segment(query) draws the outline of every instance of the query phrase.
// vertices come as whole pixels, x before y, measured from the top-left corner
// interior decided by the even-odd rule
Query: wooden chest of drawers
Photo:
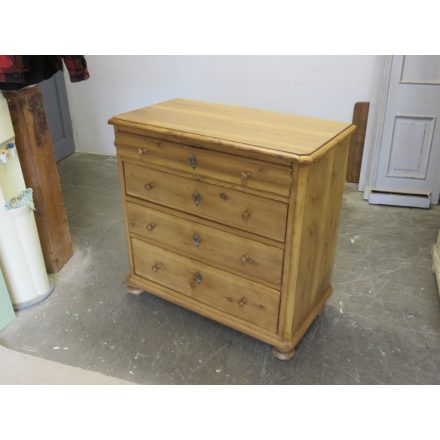
[[[176,99],[113,117],[109,122],[114,125],[121,186],[125,211],[130,270],[127,280],[128,291],[135,294],[147,291],[271,344],[275,356],[281,359],[290,359],[299,340],[322,309],[332,290],[331,277],[347,162],[349,139],[355,127],[350,124],[183,99]]]

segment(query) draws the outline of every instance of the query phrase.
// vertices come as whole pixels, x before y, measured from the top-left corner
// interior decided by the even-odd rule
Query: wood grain
[[[172,170],[174,172],[183,172],[189,177],[193,178],[203,177],[211,179],[213,183],[220,183],[227,182],[234,185],[237,190],[246,188],[262,191],[270,196],[268,193],[278,194],[288,197],[290,189],[291,177],[290,167],[284,167],[253,160],[236,157],[222,153],[208,151],[203,149],[180,144],[122,132],[116,134],[115,142],[120,156],[143,163],[149,167]]]
[[[127,206],[127,219],[130,235],[135,234],[166,249],[170,249],[182,255],[187,255],[196,260],[225,269],[244,277],[271,285],[279,288],[281,284],[283,254],[284,250],[222,231],[216,228],[205,226],[195,221],[186,220],[175,215],[171,215],[137,204],[129,202]]]
[[[355,129],[353,125],[187,100],[174,100],[112,118],[110,123],[115,124],[115,134],[126,215],[131,270],[126,282],[134,288],[145,289],[161,297],[271,344],[279,358],[290,359],[296,345],[323,308],[332,291],[331,278],[346,171],[350,137]],[[191,157],[195,166],[188,167]],[[240,176],[245,173],[245,183]]]
[[[151,130],[157,128],[159,133],[165,130],[193,134],[216,140],[227,140],[240,144],[253,146],[271,151],[276,151],[283,156],[291,157],[301,155],[310,155],[351,125],[351,124],[259,110],[185,99],[176,99],[116,116],[109,121],[113,124],[133,126],[134,125],[147,127]]]
[[[216,229],[232,234],[238,237],[241,237],[267,244],[272,247],[276,247],[280,249],[284,249],[284,243],[242,230],[204,218],[191,215],[182,211],[177,211],[174,209],[144,200],[128,195],[126,195],[124,190],[124,198],[126,202],[130,202],[151,208],[157,211],[180,217],[180,218]]]
[[[178,255],[132,237],[132,242],[135,267],[135,273],[181,293],[196,300],[213,306],[220,310],[275,332],[278,320],[279,292],[275,290],[234,275],[229,274],[202,263]],[[199,274],[199,282],[196,281]]]
[[[35,218],[47,271],[52,274],[58,272],[70,258],[73,252],[68,224],[50,134],[47,123],[43,97],[39,85],[15,92],[3,92],[7,99],[14,129],[17,149],[26,186],[32,188],[35,207]]]
[[[370,102],[357,102],[354,107],[353,118],[353,123],[357,128],[356,133],[351,138],[346,177],[347,182],[357,183],[359,182],[366,132]]]
[[[256,196],[245,194],[235,190],[226,190],[220,187],[141,166],[134,165],[130,163],[124,163],[126,192],[130,195],[144,199],[198,216],[207,218],[263,236],[283,242],[285,237],[287,205],[283,203]]]
[[[312,309],[314,309],[330,286],[331,277],[343,191],[348,153],[348,145],[349,139],[347,138],[318,161],[310,165],[306,183],[303,188],[302,192],[297,194],[297,198],[302,200],[304,206],[302,216],[302,226],[300,230],[299,246],[294,260],[298,266],[291,271],[297,271],[296,280],[292,279],[290,288],[294,293],[294,303],[290,334],[294,334],[307,317]]]

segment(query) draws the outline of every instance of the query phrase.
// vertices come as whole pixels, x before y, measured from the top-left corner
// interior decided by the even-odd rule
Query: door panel
[[[440,62],[439,56],[394,56],[392,61],[382,136],[379,148],[376,173],[375,178],[371,185],[371,190],[377,194],[381,192],[388,193],[393,192],[412,195],[429,197],[432,204],[438,204],[440,185],[440,129],[438,120],[440,116]]]
[[[440,56],[435,56],[414,55],[410,56],[404,56],[403,59],[401,73],[401,83],[410,83],[425,84],[427,83],[440,84]]]
[[[73,153],[75,149],[72,126],[71,122],[64,76],[63,72],[58,72],[49,79],[42,82],[41,86],[43,94],[47,117],[50,132],[56,160],[58,161]]]
[[[390,166],[387,175],[389,177],[406,177],[411,178],[426,179],[429,154],[431,150],[436,117],[425,117],[395,116],[391,145]]]

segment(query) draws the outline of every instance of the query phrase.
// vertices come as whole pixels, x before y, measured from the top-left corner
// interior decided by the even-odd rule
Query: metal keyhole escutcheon
[[[192,199],[195,205],[197,206],[199,205],[201,201],[201,197],[200,193],[196,192],[193,192],[192,197]]]
[[[194,275],[194,277],[192,283],[191,282],[191,287],[194,288],[198,285],[200,285],[203,279],[203,278],[200,272],[196,272]]]
[[[193,241],[196,247],[199,247],[201,243],[201,236],[197,233],[196,232],[193,236]]]
[[[194,170],[197,166],[197,157],[193,154],[192,154],[188,157],[187,162],[191,167]]]

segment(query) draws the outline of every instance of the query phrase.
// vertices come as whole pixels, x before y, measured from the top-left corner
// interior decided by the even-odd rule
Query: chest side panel
[[[333,266],[345,178],[348,154],[349,138],[345,138],[339,144],[318,160],[309,166],[306,176],[306,184],[298,196],[302,201],[303,209],[299,240],[296,257],[297,265],[290,269],[294,275],[290,280],[293,297],[293,314],[289,334],[294,335],[306,329],[319,311],[317,309],[331,292],[331,277]]]

